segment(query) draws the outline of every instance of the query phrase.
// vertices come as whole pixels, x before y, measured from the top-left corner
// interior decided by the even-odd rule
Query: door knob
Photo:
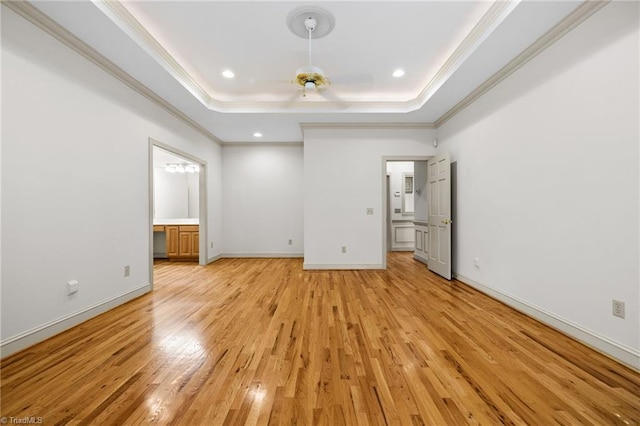
[[[444,224],[449,224],[453,223],[453,221],[449,219],[445,219],[441,221]]]

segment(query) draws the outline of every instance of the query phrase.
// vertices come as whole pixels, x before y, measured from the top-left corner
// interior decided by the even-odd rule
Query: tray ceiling
[[[292,1],[147,1],[124,2],[95,0],[70,2],[42,1],[31,4],[205,129],[226,142],[254,140],[253,133],[260,130],[264,140],[282,142],[301,141],[300,122],[375,123],[434,123],[483,83],[580,6],[582,1],[508,1],[504,2],[464,1],[344,1],[307,3]],[[292,83],[297,69],[308,62],[308,40],[295,35],[287,26],[287,18],[294,10],[311,5],[325,10],[335,18],[335,25],[330,34],[312,41],[312,64],[322,68],[332,83],[320,94],[310,90],[304,97],[300,86]],[[393,71],[404,69],[404,77],[393,77]],[[234,78],[224,77],[223,71],[233,71]]]

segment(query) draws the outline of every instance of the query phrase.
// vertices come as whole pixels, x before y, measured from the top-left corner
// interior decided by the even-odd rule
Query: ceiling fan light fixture
[[[313,83],[313,88],[329,84],[329,81],[326,77],[323,70],[318,67],[309,65],[301,67],[296,71],[296,83],[302,86],[309,90],[308,83]]]

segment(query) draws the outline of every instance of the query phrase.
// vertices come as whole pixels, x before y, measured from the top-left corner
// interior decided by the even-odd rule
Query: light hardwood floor
[[[155,268],[155,291],[7,359],[1,365],[2,416],[41,416],[46,425],[70,424],[133,425],[150,423],[192,425],[290,424],[453,425],[464,424],[597,425],[638,424],[640,417],[640,374],[617,363],[458,282],[439,279],[405,253],[391,253],[387,271],[345,271],[303,272],[300,259],[225,259],[205,267],[189,264],[158,264]]]

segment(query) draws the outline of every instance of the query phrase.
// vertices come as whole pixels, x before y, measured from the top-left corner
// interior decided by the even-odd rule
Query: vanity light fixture
[[[402,69],[399,68],[395,70],[392,75],[396,78],[399,78],[405,75],[405,71]]]
[[[199,167],[197,164],[181,163],[167,163],[165,166],[165,171],[169,173],[194,173],[199,172]]]

